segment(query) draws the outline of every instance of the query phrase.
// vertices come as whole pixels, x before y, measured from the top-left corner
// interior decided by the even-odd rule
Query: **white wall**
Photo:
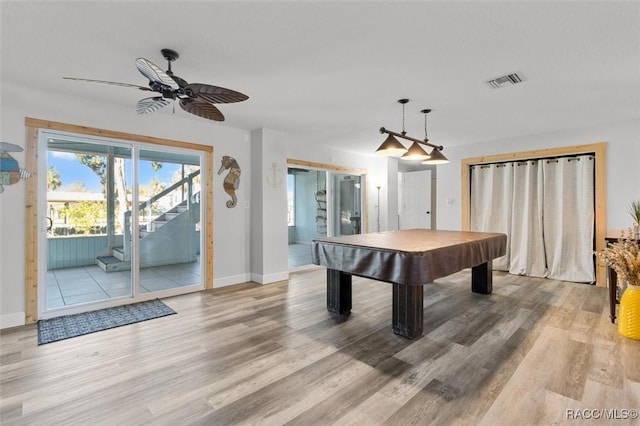
[[[450,160],[450,164],[437,166],[437,229],[446,229],[457,230],[461,229],[461,176],[460,163],[461,159],[490,155],[510,153],[602,142],[607,142],[607,229],[624,229],[631,226],[631,218],[626,211],[627,205],[633,200],[640,200],[640,120],[632,120],[604,125],[498,140],[463,146],[445,147],[444,153]],[[452,201],[451,205],[446,204],[448,199]]]
[[[264,284],[283,280],[288,278],[288,237],[287,214],[287,168],[285,150],[283,146],[283,134],[270,129],[260,129],[251,132],[252,156],[252,166],[255,174],[252,180],[252,196],[253,200],[252,213],[251,246],[251,279],[256,282]]]

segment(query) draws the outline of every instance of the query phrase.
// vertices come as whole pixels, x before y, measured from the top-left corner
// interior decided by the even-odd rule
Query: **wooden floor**
[[[613,424],[603,419],[590,423],[570,418],[595,412],[578,410],[609,409],[609,415],[625,417],[626,410],[640,409],[640,342],[622,338],[608,318],[606,289],[586,285],[494,273],[494,293],[489,296],[471,293],[468,270],[439,280],[425,289],[424,337],[410,341],[391,333],[391,285],[354,277],[352,315],[346,320],[326,312],[324,268],[293,274],[289,281],[268,285],[246,284],[170,298],[164,301],[179,314],[37,347],[36,326],[4,330],[1,336],[1,423],[37,425],[177,425],[196,424],[209,425],[280,424],[303,425],[428,425]],[[639,420],[617,419],[615,425],[639,424]]]

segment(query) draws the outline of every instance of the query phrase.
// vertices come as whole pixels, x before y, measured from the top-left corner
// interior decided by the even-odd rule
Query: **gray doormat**
[[[38,321],[38,345],[40,345],[113,328],[174,314],[177,313],[158,299],[153,300],[77,314],[70,315]]]

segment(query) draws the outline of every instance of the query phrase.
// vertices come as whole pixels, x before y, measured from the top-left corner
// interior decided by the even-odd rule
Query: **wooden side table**
[[[610,311],[610,318],[612,323],[615,323],[616,315],[616,304],[619,304],[619,301],[617,297],[617,274],[614,269],[607,266],[608,284],[609,305]],[[605,239],[607,246],[611,243],[615,242],[620,239],[624,232],[620,230],[613,230],[606,233]]]

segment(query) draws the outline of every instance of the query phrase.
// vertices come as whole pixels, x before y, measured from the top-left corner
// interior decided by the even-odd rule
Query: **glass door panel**
[[[326,172],[322,171],[297,168],[289,168],[288,180],[289,224],[288,228],[289,234],[289,268],[295,268],[311,264],[311,241],[315,238],[327,236],[327,205]]]
[[[159,150],[140,149],[138,165],[138,241],[140,276],[139,293],[155,292],[193,285],[202,285],[200,270],[200,214],[201,160],[199,155],[178,154]]]
[[[362,233],[362,199],[361,192],[362,178],[358,175],[331,173],[332,191],[332,221],[331,219],[333,236],[348,235],[358,234]]]
[[[45,303],[45,311],[72,306],[105,301],[114,298],[132,295],[131,264],[124,256],[131,244],[123,238],[124,214],[130,204],[127,194],[131,192],[131,147],[87,142],[70,137],[52,136],[47,137],[47,199],[46,210],[47,224],[46,247],[47,257]]]

